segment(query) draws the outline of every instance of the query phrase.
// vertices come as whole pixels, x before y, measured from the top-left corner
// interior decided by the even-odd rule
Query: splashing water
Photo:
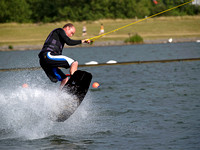
[[[22,137],[30,139],[34,139],[41,138],[54,134],[59,133],[63,134],[64,129],[66,132],[66,125],[63,130],[62,124],[67,124],[68,126],[67,121],[63,123],[58,123],[54,121],[55,119],[55,114],[60,112],[63,108],[64,105],[73,105],[73,96],[66,93],[61,93],[59,90],[55,91],[55,89],[34,88],[25,88],[19,87],[15,89],[6,89],[0,92],[0,121],[1,119],[0,126],[1,138],[7,138],[15,136],[18,137]],[[81,114],[77,115],[75,119],[69,118],[71,126],[79,122],[80,117],[86,118],[87,112],[82,106]]]

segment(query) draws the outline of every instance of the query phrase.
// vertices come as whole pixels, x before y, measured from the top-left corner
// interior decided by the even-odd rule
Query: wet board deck
[[[70,78],[64,87],[63,86],[62,92],[66,92],[74,96],[73,100],[74,102],[59,114],[57,116],[57,120],[55,121],[62,122],[63,122],[71,116],[79,106],[83,100],[88,91],[92,78],[92,74],[88,72],[79,70],[77,70]]]

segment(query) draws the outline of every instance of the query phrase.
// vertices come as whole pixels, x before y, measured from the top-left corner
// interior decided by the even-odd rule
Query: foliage
[[[130,37],[123,42],[127,43],[139,44],[143,43],[143,38],[141,36],[136,33],[136,34]]]
[[[137,17],[139,18],[143,18],[165,10],[181,4],[190,0],[179,0],[181,1],[173,0],[157,0],[158,4],[153,3],[153,0],[63,0],[47,0],[49,1],[43,0],[0,0],[0,23],[11,22],[53,22],[67,20],[75,21],[92,20],[105,19],[112,18],[110,19],[123,18],[133,18]],[[189,4],[163,14],[162,15],[172,16],[187,15],[195,15],[200,14],[200,6]]]
[[[8,49],[13,49],[13,47],[14,46],[10,45],[9,44]]]
[[[1,0],[0,3],[0,22],[29,22],[31,15],[30,17],[31,13],[32,13],[30,8],[28,7],[30,6],[27,2],[26,0]]]

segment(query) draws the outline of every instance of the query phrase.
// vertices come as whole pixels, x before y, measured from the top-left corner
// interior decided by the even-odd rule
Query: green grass
[[[116,32],[107,35],[97,40],[99,41],[112,40],[121,40],[123,41],[128,38],[130,34],[134,34],[138,33],[144,39],[155,39],[168,38],[172,37],[174,38],[200,37],[200,16],[185,16],[181,17],[158,17],[149,19],[120,30]],[[26,24],[10,23],[6,23],[0,24],[0,46],[5,45],[37,45],[42,44],[52,29],[56,28],[61,27],[68,22],[59,22],[57,23],[50,23],[44,24],[40,23],[36,24]],[[100,28],[100,24],[102,23],[104,24],[105,32],[108,32],[134,22],[137,20],[133,19],[118,19],[114,20],[109,19],[105,20],[101,20],[90,22],[92,21],[86,22],[73,22],[76,28],[76,33],[72,39],[81,39],[90,38],[98,35]],[[87,36],[82,37],[82,28],[85,24],[87,28]]]

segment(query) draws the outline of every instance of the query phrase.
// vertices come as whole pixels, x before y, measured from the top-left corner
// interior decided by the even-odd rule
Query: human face
[[[67,27],[66,30],[65,30],[68,37],[72,37],[75,33],[76,29],[75,31],[75,27]]]

